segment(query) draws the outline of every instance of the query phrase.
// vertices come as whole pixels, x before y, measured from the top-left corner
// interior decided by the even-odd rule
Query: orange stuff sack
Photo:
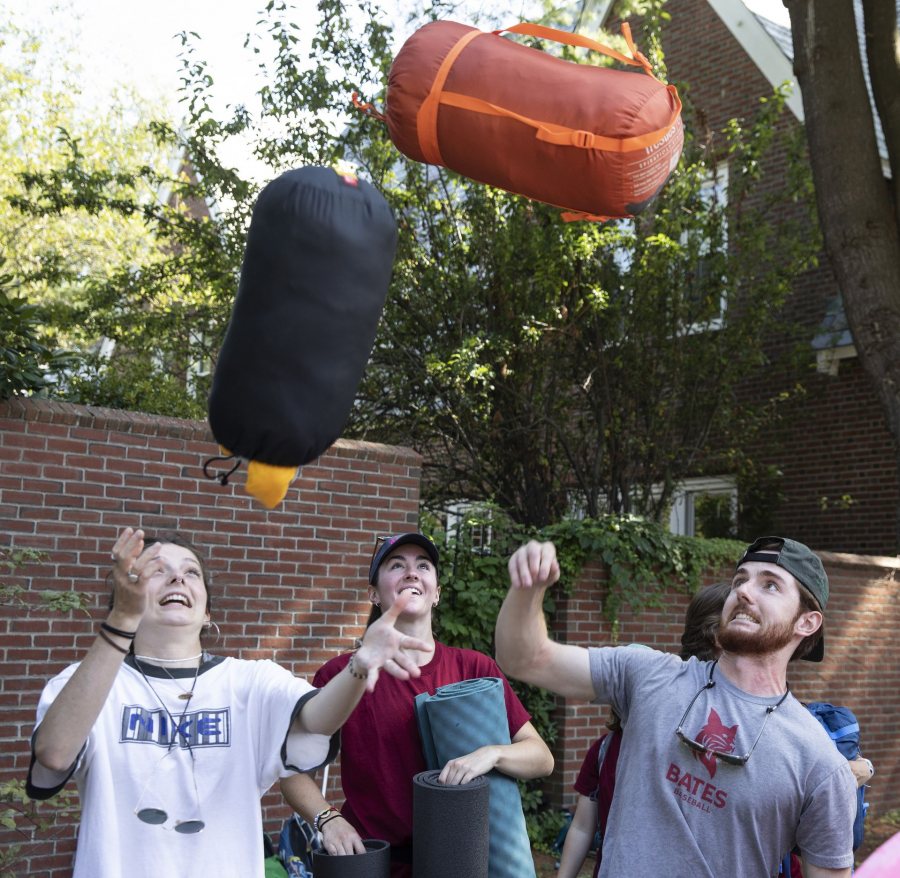
[[[677,89],[653,77],[648,60],[635,49],[627,23],[622,26],[632,58],[579,35],[527,23],[508,28],[508,32],[539,37],[599,51],[629,66],[626,70],[573,63],[500,36],[503,31],[485,32],[459,23],[440,21],[427,24],[408,37],[390,68],[384,117],[394,145],[413,160],[444,166],[466,177],[569,210],[566,219],[627,217],[642,211],[660,191],[678,162],[684,140]]]

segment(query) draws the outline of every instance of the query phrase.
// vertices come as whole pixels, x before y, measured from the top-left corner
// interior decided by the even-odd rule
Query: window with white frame
[[[445,512],[445,529],[449,538],[457,539],[467,533],[473,549],[485,551],[490,547],[492,538],[491,515],[491,509],[489,505],[473,501],[458,501],[447,506]]]
[[[669,519],[669,528],[672,533],[690,536],[721,537],[733,536],[736,530],[738,493],[735,481],[732,477],[699,477],[685,479],[674,494]]]
[[[712,176],[701,184],[700,199],[707,208],[715,208],[717,213],[721,218],[721,240],[717,246],[724,250],[727,246],[728,233],[725,210],[727,204],[729,175],[727,162],[719,162]],[[715,262],[711,257],[713,243],[707,235],[697,243],[698,261],[692,269],[699,295],[710,279],[711,273],[715,271]],[[717,306],[707,317],[690,325],[685,331],[689,334],[718,329],[722,324],[727,304],[727,291],[723,282]],[[689,232],[685,232],[682,237],[681,245],[686,246],[690,243]]]

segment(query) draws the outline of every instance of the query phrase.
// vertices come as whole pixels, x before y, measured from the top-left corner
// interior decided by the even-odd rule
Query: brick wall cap
[[[887,569],[900,570],[900,556],[881,556],[834,552],[817,550],[816,553],[827,567],[859,567],[864,566]]]
[[[53,400],[16,397],[0,402],[0,418],[45,423],[51,423],[143,435],[172,437],[216,443],[207,421],[186,419],[94,406],[88,406]],[[362,457],[406,465],[419,466],[423,456],[411,448],[340,438],[323,454],[357,458]]]

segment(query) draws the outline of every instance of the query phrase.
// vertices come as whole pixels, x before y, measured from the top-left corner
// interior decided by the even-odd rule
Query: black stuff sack
[[[390,280],[397,237],[396,224],[387,202],[369,182],[322,167],[307,167],[286,172],[268,184],[260,193],[252,215],[238,290],[226,335],[215,369],[209,403],[209,425],[224,454],[249,461],[246,490],[269,508],[279,505],[299,467],[317,458],[341,435],[371,351]],[[215,476],[207,474],[225,484],[228,476]]]

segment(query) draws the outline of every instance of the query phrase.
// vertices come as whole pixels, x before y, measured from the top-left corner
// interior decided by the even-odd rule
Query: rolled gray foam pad
[[[331,856],[320,850],[315,851],[312,856],[313,878],[390,878],[390,844],[382,840],[366,839],[362,841],[367,851],[362,854]]]
[[[484,677],[446,685],[438,688],[434,694],[422,693],[415,698],[417,717],[426,763],[430,769],[440,770],[450,760],[470,753],[483,746],[510,743],[509,729],[502,679],[495,677]],[[486,775],[491,790],[489,814],[490,837],[488,878],[535,878],[535,869],[517,782],[512,778],[495,770]]]
[[[452,785],[438,783],[439,770],[428,770],[413,777],[413,878],[489,878],[489,811],[490,785],[486,777],[482,776],[466,784]]]

